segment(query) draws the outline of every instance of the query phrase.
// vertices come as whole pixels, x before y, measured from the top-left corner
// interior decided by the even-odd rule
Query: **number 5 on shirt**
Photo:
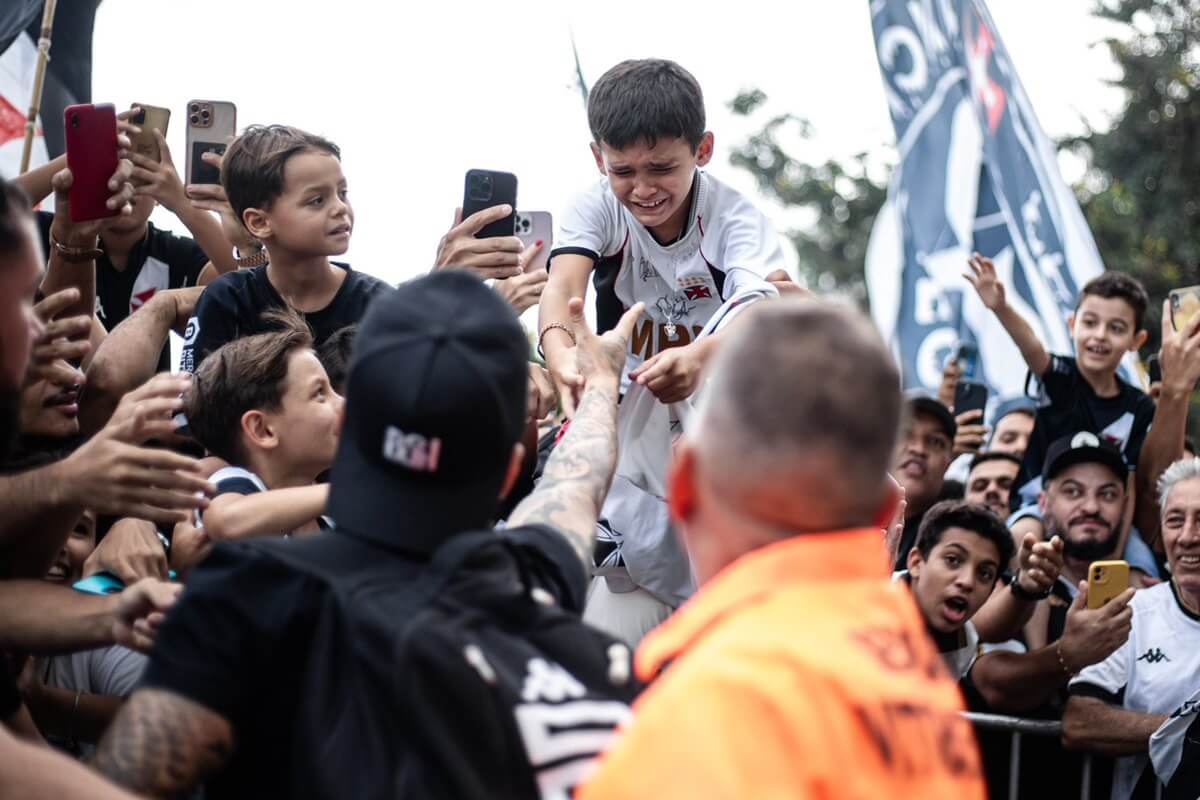
[[[1111,561],[1098,561],[1091,564],[1088,571],[1088,609],[1097,609],[1127,589],[1129,585],[1129,564],[1121,559]]]

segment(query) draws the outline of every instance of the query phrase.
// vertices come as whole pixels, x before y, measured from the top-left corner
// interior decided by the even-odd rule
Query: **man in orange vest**
[[[957,690],[929,638],[909,591],[891,582],[879,555],[882,529],[895,514],[900,499],[886,472],[898,432],[901,404],[900,379],[887,348],[866,319],[847,309],[800,300],[782,300],[748,311],[715,361],[697,419],[677,448],[668,484],[671,513],[702,587],[692,600],[645,639],[636,656],[637,674],[652,683],[634,707],[634,719],[581,793],[582,798],[714,798],[919,797],[923,800],[969,800],[986,797],[975,739]]]

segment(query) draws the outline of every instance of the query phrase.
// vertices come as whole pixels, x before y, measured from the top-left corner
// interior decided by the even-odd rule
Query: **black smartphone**
[[[1158,355],[1154,354],[1149,357],[1147,361],[1147,366],[1149,381],[1152,384],[1162,382],[1162,374],[1160,361]]]
[[[954,405],[954,415],[957,417],[969,411],[984,411],[988,398],[988,387],[982,383],[971,381],[959,381],[956,387]]]
[[[478,169],[471,169],[466,173],[462,213],[463,220],[480,211],[497,205],[508,204],[512,209],[512,213],[485,226],[475,234],[476,238],[486,238],[515,235],[516,210],[517,206],[517,177],[510,173]]]

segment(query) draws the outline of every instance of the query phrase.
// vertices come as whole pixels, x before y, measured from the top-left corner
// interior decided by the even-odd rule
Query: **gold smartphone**
[[[1111,561],[1098,561],[1091,564],[1088,571],[1088,609],[1097,609],[1123,592],[1129,587],[1129,564],[1121,559]]]
[[[141,132],[130,137],[134,152],[149,158],[157,162],[161,162],[161,155],[159,146],[152,131],[156,129],[166,138],[171,113],[169,109],[141,103],[134,103],[132,107],[140,109],[138,113],[130,117],[129,121],[141,128]]]
[[[1192,286],[1172,290],[1169,294],[1169,300],[1172,326],[1175,331],[1185,330],[1200,314],[1200,286]]]

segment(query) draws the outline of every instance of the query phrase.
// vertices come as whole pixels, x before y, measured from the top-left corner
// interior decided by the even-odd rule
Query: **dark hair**
[[[592,88],[588,97],[588,122],[595,141],[619,149],[644,141],[652,148],[659,137],[684,138],[695,153],[704,135],[706,122],[702,91],[695,78],[675,62],[660,59],[625,60],[607,71]]]
[[[290,126],[280,125],[251,125],[230,144],[224,156],[221,172],[221,182],[237,219],[242,222],[245,210],[251,208],[267,209],[283,193],[285,163],[293,157],[306,152],[324,152],[340,159],[340,149],[329,140]]]
[[[1021,466],[1022,460],[1014,455],[1009,453],[988,451],[978,454],[972,459],[968,473],[980,465],[987,462],[1000,460],[1007,461],[1019,467]]]
[[[941,540],[945,531],[953,526],[973,532],[996,545],[1000,557],[999,570],[1004,572],[1016,551],[1011,533],[1000,519],[989,509],[981,505],[960,501],[945,501],[935,505],[926,512],[919,527],[915,544],[923,559],[928,559],[933,549]]]
[[[1107,299],[1118,298],[1124,300],[1134,311],[1134,331],[1141,330],[1149,302],[1148,294],[1139,280],[1125,273],[1113,271],[1107,271],[1085,284],[1081,292],[1076,311],[1087,296],[1091,295]]]
[[[335,331],[317,350],[317,356],[328,376],[330,383],[337,392],[341,393],[346,378],[354,340],[357,333],[358,325],[352,324]]]
[[[28,196],[18,184],[0,177],[0,255],[15,251],[21,247],[28,238],[26,224],[32,212]]]
[[[206,358],[193,376],[191,386],[184,398],[184,411],[193,435],[211,453],[234,465],[244,465],[246,455],[241,445],[241,418],[249,410],[276,410],[280,407],[287,377],[289,356],[297,349],[311,348],[313,340],[307,325],[294,311],[272,311],[263,315],[277,330],[233,340],[220,347]]]

